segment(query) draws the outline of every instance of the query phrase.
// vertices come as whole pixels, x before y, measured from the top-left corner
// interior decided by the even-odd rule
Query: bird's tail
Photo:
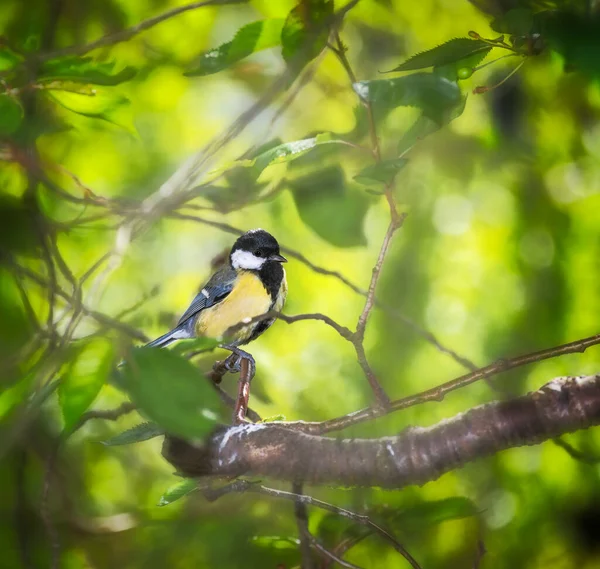
[[[176,328],[172,330],[152,341],[145,345],[145,347],[164,347],[179,339],[188,338],[189,334],[185,331],[179,328]]]

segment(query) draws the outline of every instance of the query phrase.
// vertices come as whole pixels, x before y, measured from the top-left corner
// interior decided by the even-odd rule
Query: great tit
[[[240,236],[232,247],[227,264],[212,275],[180,319],[176,327],[147,345],[149,347],[163,347],[177,340],[198,337],[222,338],[230,328],[267,313],[271,310],[281,311],[288,293],[285,272],[281,264],[288,261],[280,254],[279,245],[273,236],[261,229],[253,229]],[[233,348],[247,343],[255,339],[272,325],[275,319],[269,318],[236,329],[228,339],[227,347]]]

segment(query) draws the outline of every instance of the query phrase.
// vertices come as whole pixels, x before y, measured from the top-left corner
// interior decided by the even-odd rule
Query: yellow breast
[[[247,271],[241,271],[238,276],[232,291],[224,300],[200,313],[196,323],[196,335],[214,338],[221,338],[229,328],[243,321],[266,313],[270,308],[272,301],[270,296],[257,275]],[[243,329],[234,335],[236,339],[243,339],[250,331]]]

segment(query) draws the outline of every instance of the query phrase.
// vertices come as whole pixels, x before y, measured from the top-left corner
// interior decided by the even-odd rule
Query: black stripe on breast
[[[275,302],[284,276],[284,270],[280,263],[275,261],[267,261],[262,267],[259,272],[259,276],[263,284],[270,295],[273,303]]]

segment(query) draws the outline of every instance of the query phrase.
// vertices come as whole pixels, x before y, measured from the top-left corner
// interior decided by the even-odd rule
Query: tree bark
[[[273,423],[220,427],[202,443],[192,443],[170,436],[165,437],[162,454],[183,475],[192,477],[215,476],[261,476],[290,481],[300,481],[312,484],[331,484],[349,486],[374,486],[398,488],[413,484],[424,484],[471,461],[517,446],[534,445],[570,432],[600,424],[600,375],[581,377],[563,377],[554,379],[539,390],[515,399],[484,404],[429,427],[409,427],[396,436],[373,439],[340,439],[310,435]]]

